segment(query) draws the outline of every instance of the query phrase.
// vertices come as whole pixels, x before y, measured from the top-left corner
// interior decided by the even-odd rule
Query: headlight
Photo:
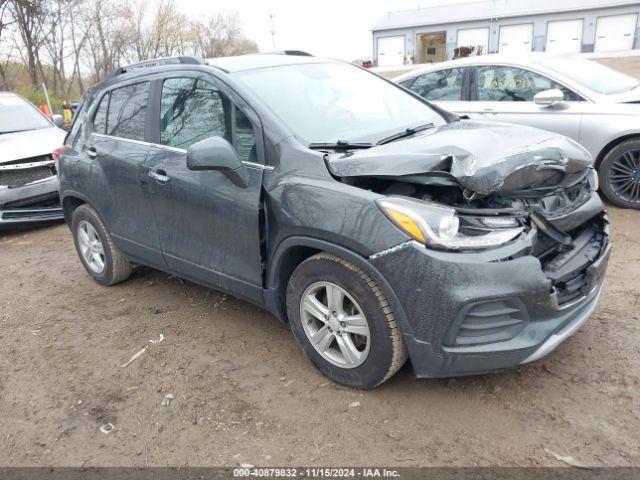
[[[454,250],[481,249],[489,248],[501,245],[517,237],[524,229],[514,217],[459,217],[453,209],[442,205],[412,200],[405,198],[389,197],[375,201],[389,219],[412,238],[430,247],[435,248]]]

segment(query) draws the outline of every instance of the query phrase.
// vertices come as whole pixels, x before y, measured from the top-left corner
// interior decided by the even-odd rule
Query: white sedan
[[[528,125],[566,135],[583,145],[593,155],[599,174],[601,190],[612,203],[625,208],[640,208],[640,81],[596,62],[575,56],[555,56],[534,53],[516,58],[500,55],[477,56],[420,67],[393,79],[397,82],[445,109],[474,118]]]

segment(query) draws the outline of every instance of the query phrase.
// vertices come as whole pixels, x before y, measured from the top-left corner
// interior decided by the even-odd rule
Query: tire
[[[407,353],[398,324],[388,301],[379,285],[362,270],[349,261],[329,253],[319,253],[302,262],[296,269],[289,280],[286,298],[287,310],[291,328],[295,337],[308,358],[323,374],[335,382],[351,387],[365,389],[374,388],[389,379],[406,361]],[[319,350],[313,345],[311,338],[321,338]],[[328,297],[341,299],[332,304]],[[344,296],[337,294],[338,290],[342,291]]]
[[[114,285],[127,279],[133,270],[130,263],[126,261],[122,252],[114,243],[104,224],[91,206],[84,204],[75,209],[72,215],[72,232],[77,253],[83,265],[91,277],[98,283],[102,285]],[[87,233],[93,246],[91,251],[85,256],[87,243],[85,240]],[[100,242],[102,253],[97,253],[101,250],[97,247],[96,239]],[[102,258],[102,269],[100,263],[98,257]]]
[[[601,190],[605,197],[615,205],[624,208],[640,209],[640,139],[632,139],[623,142],[611,149],[603,159],[598,168],[599,181]]]

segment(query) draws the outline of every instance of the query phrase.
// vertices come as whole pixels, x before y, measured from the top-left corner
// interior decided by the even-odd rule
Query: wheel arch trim
[[[622,134],[623,135],[618,135],[614,138],[609,140],[600,150],[598,154],[594,160],[594,167],[598,170],[601,164],[604,159],[614,148],[628,140],[636,139],[640,140],[640,131],[632,131]]]
[[[311,237],[301,236],[293,236],[285,239],[278,244],[272,256],[267,273],[267,283],[265,293],[265,299],[269,309],[283,321],[287,322],[286,307],[283,302],[286,294],[286,287],[281,291],[282,280],[280,276],[281,262],[286,258],[286,253],[292,249],[303,247],[334,254],[352,262],[370,276],[381,288],[388,300],[401,329],[402,335],[414,335],[405,312],[393,289],[381,273],[364,257],[355,252],[344,247],[327,241]]]
[[[66,201],[71,199],[80,200],[85,204],[89,205],[96,213],[102,222],[108,229],[108,225],[105,221],[103,217],[100,213],[94,206],[88,197],[81,193],[74,191],[68,190],[60,194],[60,202],[62,206],[66,224],[71,228],[71,218],[70,213],[66,207]]]

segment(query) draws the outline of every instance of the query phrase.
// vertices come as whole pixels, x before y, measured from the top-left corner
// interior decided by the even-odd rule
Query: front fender
[[[265,291],[265,302],[268,309],[284,322],[287,318],[286,309],[283,300],[286,293],[286,284],[280,276],[281,264],[291,249],[296,249],[301,247],[331,253],[352,262],[366,273],[380,286],[388,300],[404,335],[413,335],[413,330],[409,322],[403,307],[393,289],[379,271],[363,256],[349,249],[324,240],[305,236],[291,236],[280,242],[275,250],[269,263],[267,274],[267,287]]]

